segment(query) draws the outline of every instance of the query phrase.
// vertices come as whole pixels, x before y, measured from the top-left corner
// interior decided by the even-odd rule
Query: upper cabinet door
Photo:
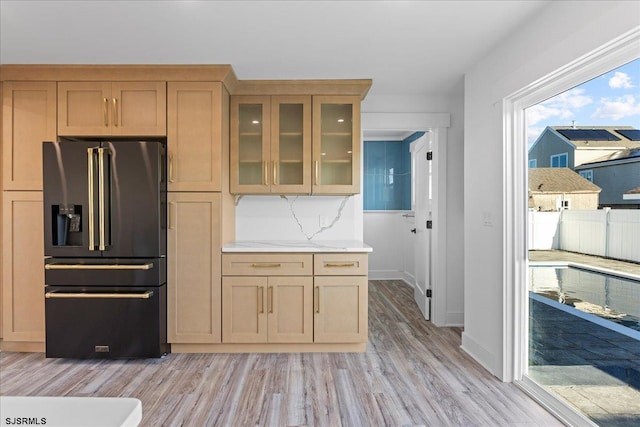
[[[168,82],[168,107],[167,111],[168,123],[167,127],[169,167],[169,191],[221,191],[223,139],[228,144],[227,127],[222,124],[228,121],[228,101],[223,104],[223,90],[221,82]]]
[[[56,141],[56,82],[3,82],[3,133],[2,137],[3,179],[3,190],[42,190],[42,141]]]
[[[58,135],[71,136],[102,136],[111,134],[110,123],[111,84],[107,82],[59,82],[58,87]]]
[[[313,103],[313,194],[356,194],[360,192],[360,154],[361,150],[360,109],[360,96],[313,96]]]
[[[112,135],[123,135],[162,136],[166,135],[166,82],[113,82],[111,88],[111,99]]]
[[[66,136],[166,136],[166,82],[59,82],[58,87],[58,135]]]
[[[271,176],[271,192],[279,194],[311,194],[311,96],[272,96],[271,101]]]
[[[270,96],[235,96],[231,98],[230,161],[230,189],[232,194],[254,194],[269,193],[272,178],[270,152]]]

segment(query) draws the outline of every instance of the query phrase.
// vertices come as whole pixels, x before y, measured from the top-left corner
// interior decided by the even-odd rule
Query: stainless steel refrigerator
[[[72,358],[126,358],[159,357],[168,351],[166,334],[166,144],[163,140],[63,139],[57,142],[43,142],[43,173],[44,203],[46,356]]]

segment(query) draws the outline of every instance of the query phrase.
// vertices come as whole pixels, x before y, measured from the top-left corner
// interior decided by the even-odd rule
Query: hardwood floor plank
[[[80,360],[46,359],[39,353],[0,353],[0,395],[117,396],[139,398],[143,406],[142,426],[419,426],[556,426],[563,425],[511,383],[503,383],[491,375],[460,348],[461,328],[438,328],[423,319],[413,300],[413,290],[400,281],[369,281],[369,342],[365,353],[233,354],[171,354],[159,359],[135,360]]]

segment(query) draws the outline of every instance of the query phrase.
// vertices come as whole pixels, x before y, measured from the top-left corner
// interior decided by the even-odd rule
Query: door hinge
[[[432,229],[433,227],[433,221],[431,220],[427,220],[426,223],[426,228],[428,229]]]
[[[433,158],[433,153],[434,152],[430,151],[426,153],[426,159],[428,160],[432,160]]]
[[[431,289],[427,289],[426,292],[426,296],[427,298],[431,298],[432,296],[432,291]]]

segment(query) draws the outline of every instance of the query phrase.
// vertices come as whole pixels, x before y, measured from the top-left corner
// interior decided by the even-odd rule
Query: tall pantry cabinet
[[[233,210],[235,201],[228,194],[228,144],[229,94],[221,82],[168,82],[168,188],[168,337],[174,351],[180,351],[180,344],[221,343],[221,245],[234,239],[235,230]]]
[[[8,350],[18,347],[27,348],[33,351],[44,351],[44,272],[42,268],[34,268],[34,263],[41,261],[44,256],[42,191],[42,141],[56,139],[56,82],[29,82],[5,81],[2,85],[2,230],[2,253],[1,296],[3,349]]]

